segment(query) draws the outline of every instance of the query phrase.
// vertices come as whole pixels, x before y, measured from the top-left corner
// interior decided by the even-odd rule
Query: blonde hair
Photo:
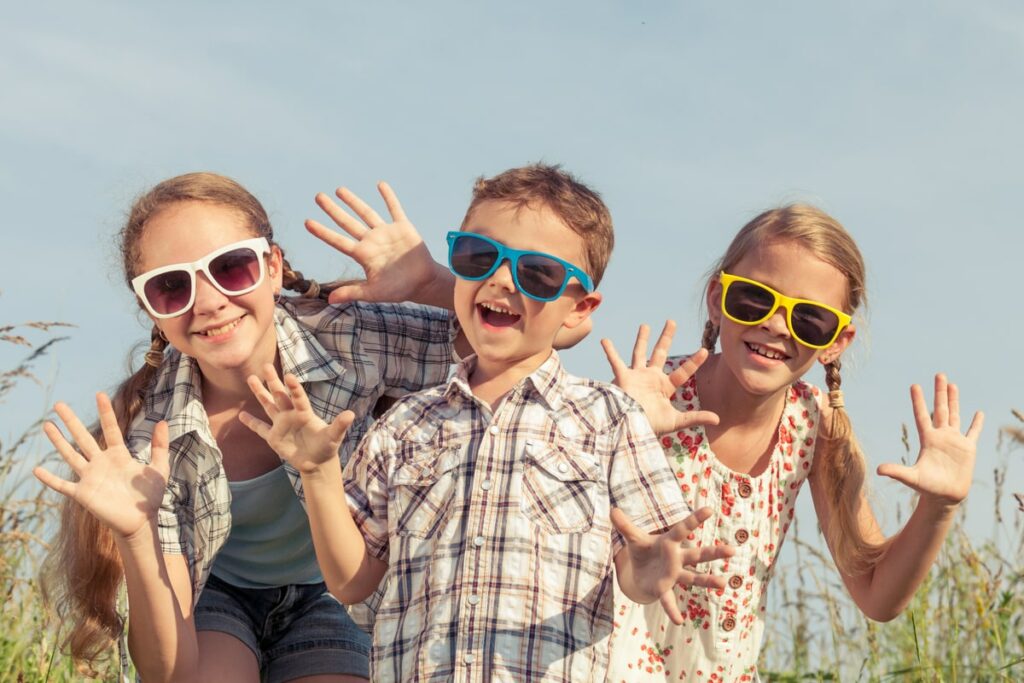
[[[117,596],[124,572],[111,530],[69,497],[62,501],[60,529],[44,563],[42,581],[44,596],[63,623],[70,623],[70,629],[60,645],[90,671],[123,632],[124,622],[117,610]],[[273,244],[273,231],[266,213],[259,201],[240,184],[228,177],[206,172],[181,175],[161,182],[136,199],[119,234],[120,249],[125,280],[128,285],[137,272],[141,255],[140,244],[147,222],[158,213],[180,202],[206,202],[230,208],[242,214],[254,236],[264,236]],[[164,358],[167,341],[155,325],[144,361],[117,389],[111,399],[120,430],[125,433],[140,411]],[[283,259],[284,288],[324,300],[333,287],[307,280]],[[96,426],[91,430],[102,447],[106,444]]]
[[[814,464],[821,476],[830,512],[828,528],[823,530],[840,570],[848,575],[859,575],[871,569],[885,552],[889,543],[874,544],[862,534],[858,516],[866,469],[864,457],[855,438],[849,416],[844,407],[841,391],[841,361],[837,358],[824,365],[832,417],[828,424],[821,426]],[[709,285],[720,271],[729,271],[750,252],[769,243],[796,243],[816,257],[838,269],[846,277],[847,287],[843,310],[851,313],[866,305],[866,271],[863,258],[854,240],[838,221],[820,209],[806,204],[792,204],[763,212],[750,221],[737,233],[724,254],[709,273]],[[709,319],[705,326],[702,345],[713,352],[719,329]]]
[[[611,215],[599,194],[556,165],[534,164],[508,170],[491,178],[479,177],[474,185],[471,203],[466,213],[466,219],[478,205],[485,201],[498,201],[510,203],[518,210],[530,206],[548,208],[583,240],[586,263],[581,265],[592,279],[595,287],[600,283],[614,247],[614,236]]]

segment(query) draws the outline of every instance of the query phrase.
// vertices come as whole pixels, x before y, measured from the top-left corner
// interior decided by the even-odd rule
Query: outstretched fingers
[[[102,392],[96,393],[96,400],[100,425],[107,448],[119,447],[124,445],[123,434],[119,425],[110,400],[108,396]]]
[[[709,356],[709,352],[706,348],[702,348],[697,351],[688,357],[681,363],[680,367],[671,372],[668,376],[673,386],[678,388],[687,382],[690,378],[694,376],[701,365],[706,361]]]
[[[73,472],[80,474],[84,467],[87,465],[88,461],[72,444],[68,442],[58,427],[50,421],[46,421],[43,426],[44,433],[51,442],[62,458],[66,462]]]
[[[675,625],[683,625],[683,616],[678,606],[674,590],[670,589],[660,596],[659,601],[666,614]]]
[[[307,219],[304,223],[305,228],[313,235],[325,243],[351,258],[355,250],[358,245],[357,241],[347,237],[325,226],[319,222],[313,219]]]
[[[632,363],[631,367],[635,369],[639,368],[643,368],[647,366],[646,359],[647,349],[650,333],[650,327],[645,323],[640,325],[634,344],[632,355]]]
[[[624,538],[628,544],[640,543],[648,540],[649,535],[644,531],[632,523],[626,513],[619,508],[613,508],[610,515],[610,519],[614,527]]]
[[[87,459],[91,459],[91,455],[101,450],[92,435],[83,423],[79,419],[73,410],[66,404],[62,402],[57,402],[54,407],[54,410],[64,423],[74,441],[82,451],[82,456]]]
[[[384,220],[372,207],[353,192],[345,187],[338,187],[336,194],[348,207],[353,210],[366,225],[359,227],[359,235],[354,233],[346,227],[346,230],[355,237],[359,238],[369,230],[387,224]]]
[[[73,482],[66,480],[50,472],[42,467],[38,466],[33,469],[33,474],[41,483],[60,494],[69,498],[74,499],[77,488],[77,484]]]
[[[606,338],[599,340],[613,373],[613,376],[618,379],[628,368],[615,348],[613,342]]]
[[[676,324],[672,319],[667,320],[647,362],[648,366],[659,368],[663,368],[667,360],[676,329]]]
[[[307,395],[301,383],[295,375],[289,373],[284,376],[284,382],[286,386],[291,403],[296,409],[302,412],[313,411]]]
[[[709,507],[702,507],[695,511],[690,515],[670,528],[666,533],[668,537],[674,541],[681,543],[691,543],[690,536],[708,519],[713,515],[713,509]]]
[[[274,366],[268,363],[264,365],[263,372],[263,379],[267,388],[272,396],[274,403],[278,411],[285,410],[291,410],[293,406],[291,395],[282,382]]]
[[[393,222],[408,221],[407,217],[399,200],[397,195],[388,183],[384,181],[380,181],[377,186],[380,194],[384,200]]]
[[[938,373],[935,377],[934,384],[934,407],[932,419],[933,425],[937,428],[946,427],[949,423],[949,405],[948,384],[946,376],[942,373]]]
[[[273,396],[258,376],[254,374],[247,377],[247,384],[264,411],[271,420],[273,421],[278,413],[278,409]]]
[[[345,410],[338,414],[330,424],[328,428],[331,440],[335,442],[340,443],[348,429],[354,421],[355,415],[351,410]]]

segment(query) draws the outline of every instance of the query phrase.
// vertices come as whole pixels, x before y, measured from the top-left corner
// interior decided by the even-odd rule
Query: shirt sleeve
[[[454,362],[454,341],[459,329],[454,314],[443,309],[416,304],[361,304],[357,307],[359,342],[364,352],[376,356],[379,362],[385,394],[396,397],[435,386],[445,381]]]
[[[362,440],[347,464],[343,473],[347,501],[355,523],[364,537],[368,552],[378,559],[387,562],[389,554],[388,490],[391,455],[393,451],[394,441],[385,428],[382,420],[375,424]]]
[[[687,517],[690,512],[660,444],[640,406],[631,400],[625,409],[619,426],[617,447],[612,457],[609,486],[612,507],[619,507],[637,527],[649,533],[661,532]],[[613,554],[624,546],[621,534],[613,530]]]

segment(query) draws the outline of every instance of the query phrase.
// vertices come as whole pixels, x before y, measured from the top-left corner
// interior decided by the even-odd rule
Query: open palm
[[[312,219],[306,221],[307,230],[320,239],[354,260],[364,269],[366,280],[339,287],[328,297],[333,304],[356,300],[380,302],[398,302],[414,300],[421,290],[432,285],[438,277],[447,277],[447,269],[435,262],[421,236],[405,214],[396,194],[387,183],[382,182],[377,186],[393,221],[389,223],[361,198],[346,188],[339,188],[336,194],[361,220],[355,218],[324,193],[317,194],[316,202],[339,228],[345,231],[348,237]]]
[[[268,423],[244,411],[240,415],[241,422],[255,432],[271,446],[279,456],[301,472],[307,473],[335,459],[344,436],[355,415],[350,411],[343,411],[329,425],[315,413],[299,380],[294,375],[286,374],[283,384],[272,364],[264,367],[264,376],[262,380],[255,375],[249,376],[248,385],[272,422]]]
[[[631,366],[627,366],[618,354],[610,340],[602,338],[601,343],[614,375],[613,383],[618,386],[641,405],[655,433],[661,435],[702,424],[718,424],[718,416],[710,411],[680,411],[673,405],[671,400],[677,388],[687,381],[707,358],[707,351],[703,348],[685,360],[682,365],[670,374],[663,371],[675,330],[675,323],[668,319],[649,359],[646,358],[650,329],[646,324],[640,326],[634,346]]]
[[[912,404],[921,447],[916,463],[912,466],[885,463],[878,468],[878,474],[892,478],[914,489],[923,496],[929,496],[941,503],[955,505],[965,498],[970,487],[975,463],[977,442],[981,432],[984,418],[982,413],[976,412],[966,433],[961,433],[959,394],[956,385],[948,383],[943,373],[935,376],[935,393],[933,411],[929,414],[921,386],[915,385],[911,388]]]
[[[164,495],[169,473],[168,450],[168,428],[165,422],[158,423],[153,432],[150,464],[142,463],[133,458],[125,445],[109,399],[104,393],[98,393],[97,400],[99,419],[106,448],[102,447],[67,404],[56,403],[55,410],[78,446],[78,450],[66,439],[60,429],[51,421],[44,424],[43,431],[78,478],[74,481],[64,479],[40,467],[34,469],[35,476],[45,485],[80,504],[115,533],[129,537],[156,515]]]

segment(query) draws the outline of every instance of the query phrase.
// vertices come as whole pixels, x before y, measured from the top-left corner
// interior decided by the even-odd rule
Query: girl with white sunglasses
[[[124,615],[118,607],[119,586],[126,581],[128,605],[128,649],[143,680],[258,681],[347,681],[367,678],[369,639],[324,588],[311,540],[298,474],[237,419],[241,411],[264,415],[245,379],[268,364],[301,378],[315,410],[327,421],[346,408],[359,415],[340,448],[344,464],[381,400],[441,383],[449,371],[456,332],[451,313],[452,276],[432,260],[391,189],[379,187],[395,222],[389,224],[353,194],[340,189],[338,195],[364,222],[360,223],[323,194],[316,201],[352,238],[309,220],[307,229],[358,261],[367,273],[366,281],[337,289],[327,304],[329,288],[305,279],[287,264],[261,203],[231,178],[199,172],[163,181],[137,200],[120,235],[125,277],[153,323],[151,346],[141,367],[109,397],[98,393],[99,426],[90,431],[63,402],[55,407],[77,449],[52,422],[43,428],[75,475],[70,481],[37,467],[36,477],[66,497],[59,536],[48,561],[47,590],[68,629],[65,644],[78,661],[94,664],[124,632]],[[353,302],[353,297],[381,301],[415,300],[440,306]],[[282,287],[301,293],[299,297],[280,297]]]
[[[910,388],[921,451],[914,466],[884,464],[876,471],[913,489],[919,495],[915,510],[901,531],[888,539],[882,532],[864,496],[865,460],[854,438],[841,391],[840,357],[856,336],[851,316],[865,300],[865,266],[855,242],[836,220],[812,206],[793,205],[761,213],[740,230],[708,278],[706,296],[708,315],[701,351],[689,357],[667,357],[674,326],[669,323],[646,361],[648,329],[642,327],[628,368],[607,340],[603,342],[618,383],[645,407],[692,510],[710,505],[717,515],[696,532],[698,545],[729,544],[737,549],[732,559],[700,568],[724,577],[727,587],[719,591],[676,588],[678,612],[670,619],[660,607],[637,606],[618,594],[610,681],[755,681],[763,631],[767,590],[781,545],[793,519],[796,495],[808,480],[819,523],[842,578],[854,602],[869,619],[891,621],[905,609],[933,563],[959,504],[968,495],[983,416],[977,412],[965,434],[961,432],[957,387],[936,374],[931,415],[920,386]],[[802,376],[820,361],[826,370],[827,395],[803,381]]]

